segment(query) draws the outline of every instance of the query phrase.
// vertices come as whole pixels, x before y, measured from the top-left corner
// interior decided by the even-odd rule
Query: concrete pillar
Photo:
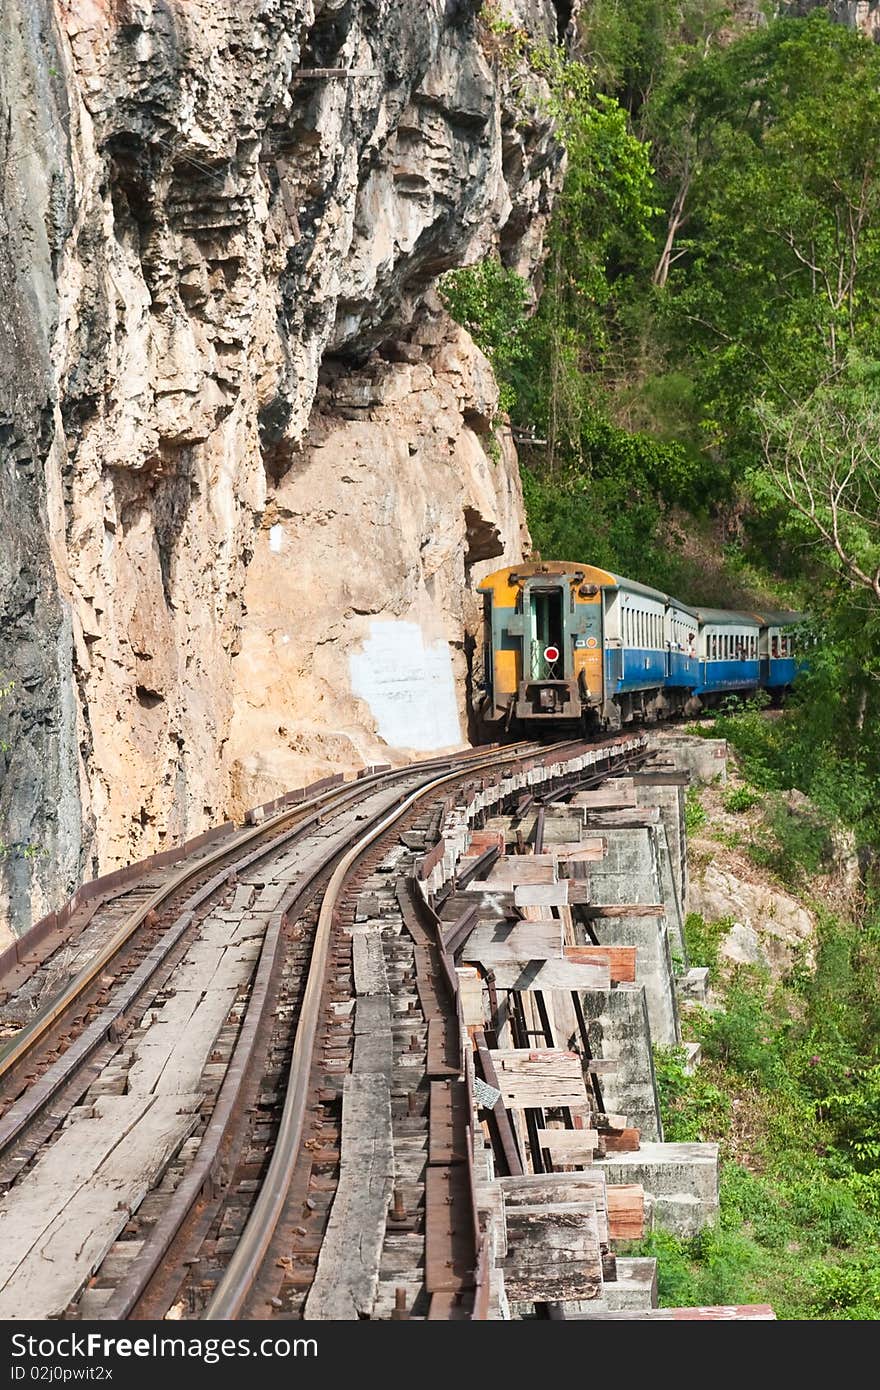
[[[582,992],[581,999],[592,1055],[597,1058],[616,1060],[618,1065],[614,1071],[601,1075],[600,1082],[604,1106],[607,1112],[626,1114],[630,1125],[639,1129],[643,1138],[649,1140],[662,1140],[662,1129],[651,1047],[651,1035],[644,987],[639,984],[623,984],[606,991]]]
[[[605,1169],[607,1183],[639,1183],[655,1197],[654,1215],[656,1223],[679,1237],[689,1238],[717,1219],[718,1205],[718,1144],[643,1142],[638,1152],[611,1154],[596,1163]]]

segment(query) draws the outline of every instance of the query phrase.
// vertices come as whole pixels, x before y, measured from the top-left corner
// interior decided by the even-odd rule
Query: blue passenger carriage
[[[670,690],[691,692],[701,684],[701,666],[699,644],[699,618],[696,610],[671,597],[667,599],[666,618],[666,640],[668,652],[667,675],[667,685]]]
[[[759,650],[760,621],[753,615],[721,609],[698,608],[701,671],[699,684],[693,692],[704,703],[713,703],[717,697],[727,692],[747,692],[758,688],[760,677]]]
[[[620,695],[644,697],[645,692],[655,693],[664,687],[667,674],[666,621],[666,596],[660,592],[638,583],[609,573],[603,586],[603,625],[605,652],[605,698],[619,702]],[[643,703],[643,698],[634,703]]]
[[[799,666],[795,651],[795,627],[804,621],[804,615],[789,611],[766,611],[755,616],[760,624],[759,646],[760,684],[770,692],[776,694],[789,687],[794,681]]]

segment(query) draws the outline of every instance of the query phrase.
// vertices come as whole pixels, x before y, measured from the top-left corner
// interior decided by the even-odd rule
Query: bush
[[[723,798],[723,806],[726,811],[737,814],[744,813],[752,809],[762,801],[761,796],[745,787],[739,787],[729,791]]]
[[[812,1300],[808,1316],[815,1319],[846,1320],[880,1320],[880,1258],[875,1251],[869,1256],[855,1259],[832,1266],[819,1266],[812,1273]]]
[[[721,940],[733,927],[733,918],[722,918],[712,923],[707,923],[702,914],[688,913],[684,923],[684,935],[689,965],[695,967],[708,967],[710,981],[714,982],[718,979],[719,965],[719,952]]]
[[[713,1058],[745,1077],[755,1078],[764,1084],[772,1084],[785,1075],[778,1049],[777,1028],[767,1009],[766,984],[751,978],[756,972],[739,967],[728,988],[723,1012],[712,1013],[702,1011],[694,1017],[694,1029],[707,1056]]]
[[[689,1076],[685,1070],[686,1054],[682,1046],[655,1046],[653,1050],[655,1074],[666,1142],[702,1142],[720,1138],[728,1132],[730,1124],[730,1103],[728,1097],[701,1071]]]
[[[685,827],[688,835],[694,834],[705,826],[708,820],[708,815],[702,804],[700,792],[697,787],[690,787],[687,792],[685,806]]]
[[[525,331],[529,292],[525,279],[503,266],[497,256],[491,256],[476,266],[448,272],[439,282],[440,295],[453,318],[467,330],[490,361],[499,381],[499,405],[502,410],[511,410],[515,396],[509,377],[526,353]]]

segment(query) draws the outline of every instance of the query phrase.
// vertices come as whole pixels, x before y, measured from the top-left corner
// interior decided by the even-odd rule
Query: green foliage
[[[806,878],[829,866],[832,852],[829,827],[821,817],[811,809],[792,808],[780,797],[771,797],[768,801],[761,835],[750,842],[748,852],[755,863],[767,868],[789,887],[798,887]]]
[[[690,1076],[685,1071],[686,1052],[681,1046],[654,1046],[653,1052],[655,1075],[663,1120],[665,1141],[670,1142],[701,1142],[719,1137],[727,1133],[730,1123],[730,1102],[724,1092],[701,1070]]]
[[[835,1128],[837,1142],[861,1172],[876,1173],[880,1168],[880,1064],[871,1067],[848,1071],[846,1088],[824,1097],[821,1102],[821,1110]]]
[[[703,806],[700,791],[697,786],[690,786],[687,791],[685,802],[685,826],[688,836],[695,834],[706,826],[708,819],[707,812]]]
[[[809,609],[808,661],[782,711],[767,712],[767,697],[716,712],[708,736],[726,738],[738,754],[748,786],[725,794],[726,811],[751,815],[729,839],[794,892],[808,893],[831,864],[838,827],[851,825],[871,864],[880,838],[880,604],[852,566],[872,580],[880,565],[880,497],[874,453],[880,358],[880,162],[880,49],[852,30],[817,14],[745,27],[736,8],[709,0],[594,0],[583,12],[580,65],[508,28],[496,34],[510,61],[545,76],[568,151],[567,181],[549,232],[544,292],[533,318],[504,320],[503,282],[486,274],[486,303],[459,307],[495,354],[520,345],[502,367],[512,423],[529,439],[522,479],[533,538],[544,555],[595,562],[696,602]],[[703,1048],[704,1065],[689,1078],[680,1049],[658,1050],[654,1063],[668,1139],[718,1139],[724,1154],[719,1227],[688,1243],[655,1232],[643,1246],[660,1259],[661,1301],[666,1304],[771,1301],[780,1317],[878,1318],[880,1206],[880,871],[869,870],[862,921],[847,922],[810,903],[819,923],[814,960],[801,952],[783,983],[719,960],[719,939],[731,924],[689,916],[685,929],[690,962],[707,965],[724,1008],[688,1013],[688,1026]],[[697,792],[686,801],[691,834],[708,824]],[[836,505],[841,551],[827,543]]]
[[[745,813],[761,803],[762,796],[746,787],[736,787],[727,792],[723,798],[724,809],[730,813],[739,814]]]
[[[832,1320],[878,1320],[880,1316],[880,1257],[875,1252],[865,1257],[849,1260],[833,1266],[816,1266],[812,1272],[812,1297],[807,1316],[815,1319]]]
[[[451,315],[468,330],[476,343],[489,358],[500,384],[499,407],[507,412],[513,404],[516,396],[509,381],[516,365],[524,360],[528,351],[525,335],[526,313],[529,297],[527,283],[515,272],[505,269],[497,257],[491,256],[476,266],[449,272],[440,280],[440,293]]]
[[[714,982],[718,978],[720,942],[732,927],[732,919],[725,917],[709,923],[699,913],[688,913],[684,922],[684,935],[689,964],[693,967],[708,967],[710,981]]]
[[[715,1060],[745,1078],[754,1079],[765,1085],[772,1085],[783,1077],[785,1068],[780,1051],[780,1033],[768,1006],[768,983],[756,969],[741,966],[735,971],[726,991],[724,1010],[719,1012],[703,1011],[695,1016],[694,1030],[706,1056]]]

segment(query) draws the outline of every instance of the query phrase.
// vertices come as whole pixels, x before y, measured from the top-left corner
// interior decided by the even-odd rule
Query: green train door
[[[527,678],[531,680],[544,680],[563,679],[565,675],[564,624],[563,606],[564,594],[560,587],[549,589],[529,589],[529,668]],[[558,655],[552,657],[554,650]]]

